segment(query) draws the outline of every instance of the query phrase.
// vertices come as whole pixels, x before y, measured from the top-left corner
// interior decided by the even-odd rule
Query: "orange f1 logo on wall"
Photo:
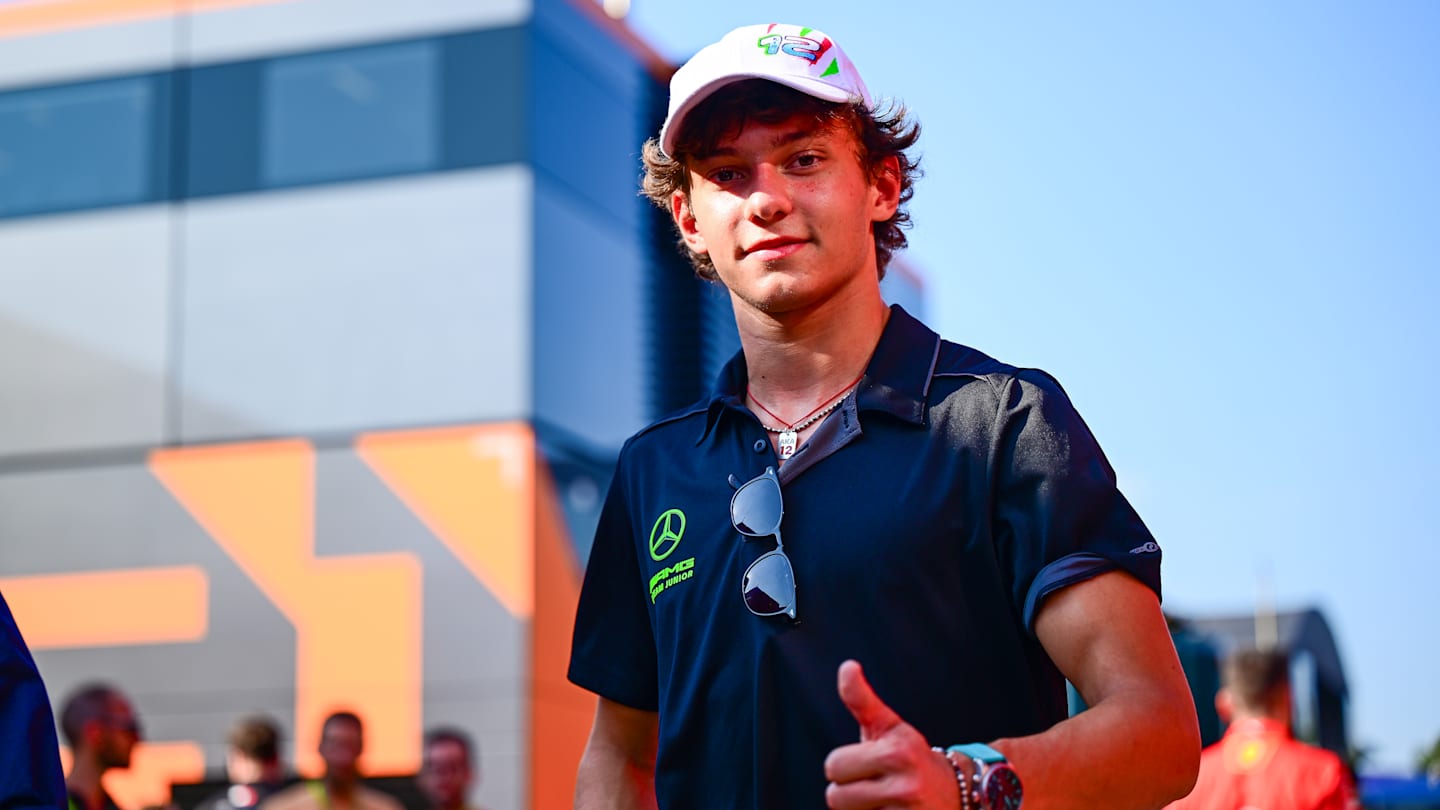
[[[174,565],[0,578],[0,586],[33,650],[96,649],[145,645],[196,645],[194,655],[204,657],[237,652],[212,646],[220,617],[237,627],[235,593],[259,591],[294,633],[249,640],[244,655],[286,667],[293,652],[293,673],[262,667],[275,684],[252,684],[257,692],[285,695],[293,683],[293,755],[302,774],[317,775],[319,722],[333,709],[358,710],[367,725],[365,761],[373,773],[396,774],[414,771],[419,764],[427,629],[422,612],[427,577],[433,594],[462,612],[467,642],[485,647],[485,628],[497,628],[501,639],[519,638],[512,627],[536,622],[536,448],[532,430],[519,423],[363,435],[350,446],[318,451],[308,440],[286,440],[153,451],[145,465],[111,472],[148,495],[160,511],[177,531],[146,537],[146,522],[112,527],[118,542],[135,545],[139,558],[220,559],[206,544],[212,542],[233,565]],[[126,778],[138,781],[135,790],[116,796],[134,806],[163,802],[168,782],[202,780],[206,764],[199,743],[163,739],[146,745]],[[317,465],[345,480],[322,490],[323,524],[348,527],[323,534],[329,553],[317,553],[317,481]],[[147,686],[158,693],[205,693],[183,670]],[[378,528],[348,515],[358,498],[397,517]],[[233,716],[222,716],[204,732],[212,745],[221,740]],[[50,571],[78,565],[73,556],[60,552]],[[576,576],[563,558],[546,576]],[[491,645],[489,656],[520,659],[522,643],[514,654]],[[41,547],[30,558],[51,559]]]

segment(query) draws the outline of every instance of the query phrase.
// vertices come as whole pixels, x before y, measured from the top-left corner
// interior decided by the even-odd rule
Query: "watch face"
[[[1022,791],[1020,780],[1014,769],[1007,764],[997,764],[988,769],[981,787],[982,806],[990,810],[1019,810],[1021,805]]]

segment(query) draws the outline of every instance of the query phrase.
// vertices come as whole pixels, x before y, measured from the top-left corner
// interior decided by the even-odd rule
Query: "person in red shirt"
[[[1219,716],[1229,724],[1225,737],[1202,752],[1199,775],[1192,793],[1168,806],[1168,810],[1351,810],[1359,807],[1348,770],[1337,754],[1293,740],[1290,729],[1291,701],[1287,657],[1277,652],[1246,649],[1231,656],[1224,665],[1222,687],[1215,699]]]

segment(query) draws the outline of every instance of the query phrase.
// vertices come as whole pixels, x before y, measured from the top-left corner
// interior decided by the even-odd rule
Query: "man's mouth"
[[[761,261],[772,261],[784,258],[794,253],[807,244],[806,240],[791,238],[775,238],[765,240],[752,244],[745,252],[746,257],[757,259]]]

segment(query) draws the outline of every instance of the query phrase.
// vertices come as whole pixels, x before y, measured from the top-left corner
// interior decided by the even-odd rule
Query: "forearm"
[[[658,715],[654,712],[636,709],[602,698],[597,703],[595,723],[577,772],[575,810],[650,810],[656,807],[654,772],[657,753]]]
[[[1037,735],[994,742],[1013,763],[1024,784],[1026,810],[1102,807],[1117,810],[1158,808],[1189,793],[1199,768],[1200,739],[1193,701],[1155,595],[1127,574],[1111,572],[1063,589],[1048,600],[1036,621],[1037,635],[1056,664],[1074,684],[1091,708]]]
[[[1103,807],[1113,810],[1159,808],[1187,794],[1195,782],[1199,741],[1194,712],[1187,699],[1182,705],[1151,693],[1119,693],[1042,733],[1026,737],[998,740],[991,745],[1006,755],[1023,779],[1025,810],[1056,810]]]
[[[582,758],[577,774],[575,805],[576,810],[648,810],[656,807],[653,766],[648,768],[630,761],[617,751],[598,748],[592,744]]]

